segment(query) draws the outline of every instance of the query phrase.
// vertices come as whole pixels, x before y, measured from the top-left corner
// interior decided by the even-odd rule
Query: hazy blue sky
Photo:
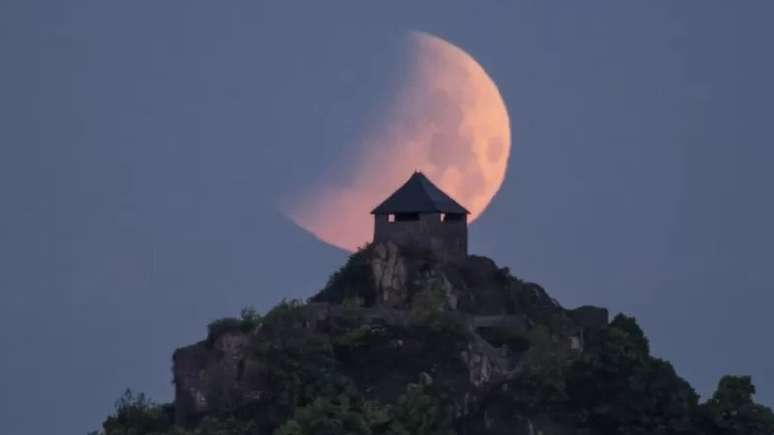
[[[345,159],[373,113],[400,82],[402,37],[412,29],[436,34],[465,49],[481,63],[500,87],[511,117],[514,144],[505,183],[489,209],[471,228],[471,251],[490,256],[522,278],[540,283],[566,307],[593,303],[635,315],[650,338],[655,353],[673,362],[679,373],[706,395],[723,373],[752,374],[763,402],[774,406],[773,286],[772,281],[774,153],[772,134],[774,3],[767,1],[614,1],[325,2],[4,0],[0,4],[0,404],[0,431],[6,435],[79,434],[96,428],[126,386],[162,400],[172,399],[171,351],[204,337],[206,323],[252,304],[262,311],[284,297],[309,297],[347,256],[296,229],[278,210],[277,203],[318,176],[331,162]]]

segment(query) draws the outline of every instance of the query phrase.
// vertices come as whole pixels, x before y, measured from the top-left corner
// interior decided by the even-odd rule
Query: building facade
[[[467,224],[468,211],[436,186],[423,173],[415,172],[406,183],[372,211],[374,218],[374,243],[392,242],[399,246],[428,249],[440,257],[450,259],[463,258],[467,256],[468,233]]]

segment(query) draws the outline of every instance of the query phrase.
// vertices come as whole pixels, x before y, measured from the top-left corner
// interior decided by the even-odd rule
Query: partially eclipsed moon
[[[388,112],[376,127],[366,132],[354,160],[347,159],[349,167],[336,168],[352,174],[347,185],[335,185],[324,181],[295,198],[286,212],[294,222],[323,241],[352,252],[372,239],[373,221],[370,211],[404,182],[416,170],[422,171],[436,184],[471,212],[470,221],[475,220],[485,209],[502,184],[510,151],[510,123],[504,102],[494,82],[472,57],[459,48],[437,37],[424,33],[412,33],[409,39],[411,59],[407,77]]]

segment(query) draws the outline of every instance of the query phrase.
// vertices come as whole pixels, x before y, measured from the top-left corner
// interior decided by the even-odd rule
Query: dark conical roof
[[[415,172],[408,181],[371,212],[373,214],[414,213],[450,213],[469,214],[467,210],[437,187],[421,172]]]

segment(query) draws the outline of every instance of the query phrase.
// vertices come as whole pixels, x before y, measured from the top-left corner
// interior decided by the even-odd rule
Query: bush
[[[360,409],[353,407],[350,399],[344,396],[333,398],[319,397],[308,405],[297,409],[293,418],[287,421],[276,431],[274,435],[371,435],[371,429],[365,413]]]
[[[251,333],[260,326],[262,318],[253,307],[247,307],[243,308],[240,314],[240,322],[239,326],[241,331],[245,333]]]
[[[208,331],[207,341],[211,344],[218,338],[225,334],[230,332],[241,331],[241,324],[240,319],[229,317],[216,320],[209,323],[207,327]]]
[[[450,416],[445,413],[439,400],[424,386],[409,383],[404,394],[400,396],[392,412],[392,423],[390,427],[390,434],[401,435],[441,435],[454,434]]]
[[[114,413],[106,419],[103,425],[105,435],[131,435],[162,434],[172,429],[174,418],[172,404],[166,404],[160,405],[150,400],[142,393],[136,395],[128,388],[121,397],[116,401]]]
[[[255,337],[253,345],[256,359],[261,362],[263,375],[267,380],[269,389],[272,393],[272,414],[282,418],[277,425],[293,414],[297,407],[306,406],[320,396],[334,396],[350,388],[348,381],[335,371],[335,359],[330,337],[317,331],[313,327],[315,311],[301,301],[284,301],[268,313],[263,319],[260,333]]]
[[[371,251],[368,246],[351,255],[345,265],[331,276],[323,289],[310,299],[313,302],[321,302],[340,303],[346,300],[360,300],[367,306],[373,305],[376,301],[377,293],[374,283],[370,265],[368,259]]]
[[[393,435],[450,435],[454,433],[451,423],[451,418],[443,410],[440,402],[422,386],[410,383],[394,405],[387,405],[373,401],[365,401],[355,396],[341,395],[334,397],[319,397],[309,404],[298,408],[293,417],[276,430],[274,435],[370,435],[374,434]]]
[[[641,434],[672,434],[691,433],[697,407],[698,397],[688,383],[678,376],[669,362],[650,357],[647,340],[633,318],[619,315],[602,334],[594,352],[587,353],[568,368],[566,383],[570,404],[582,425],[604,433]]]
[[[755,403],[753,399],[755,388],[749,376],[724,376],[719,382],[717,389],[712,398],[702,405],[702,415],[704,419],[705,430],[711,433],[719,433],[731,435],[756,434],[774,434],[774,414],[769,408]]]
[[[191,433],[187,432],[181,432],[177,433],[173,432],[167,435],[261,435],[255,422],[251,421],[238,420],[232,417],[223,419],[219,419],[208,417],[203,420],[197,427],[195,431]]]
[[[411,300],[410,315],[413,321],[423,321],[429,318],[439,312],[444,311],[446,300],[441,290],[435,289],[425,289],[416,293]]]
[[[207,341],[212,344],[214,341],[225,333],[234,332],[250,333],[256,330],[261,324],[262,318],[253,307],[245,307],[240,314],[240,318],[229,317],[213,321],[208,324],[208,332]]]

